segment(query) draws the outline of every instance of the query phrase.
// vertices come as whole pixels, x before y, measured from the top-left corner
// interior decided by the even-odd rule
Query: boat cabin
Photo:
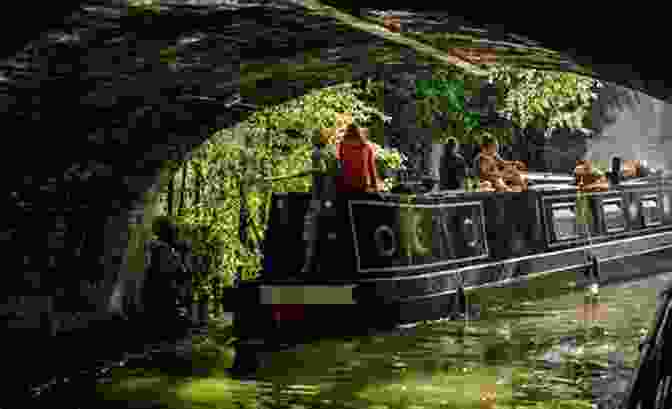
[[[528,190],[519,192],[446,191],[419,193],[352,193],[312,203],[319,210],[314,269],[304,272],[310,217],[311,193],[273,193],[264,249],[263,269],[258,279],[242,282],[225,298],[230,310],[235,312],[235,329],[240,338],[265,337],[269,334],[329,331],[357,326],[366,328],[444,318],[464,308],[464,293],[488,286],[504,286],[540,275],[566,272],[571,273],[579,286],[632,277],[637,271],[624,270],[622,261],[628,259],[643,263],[647,257],[672,256],[672,178],[665,176],[639,178],[611,185],[606,192],[579,192],[572,176],[530,173],[528,177]]]
[[[524,192],[475,192],[455,191],[418,195],[379,193],[352,194],[321,203],[320,230],[317,241],[318,270],[300,278],[305,280],[336,281],[424,273],[453,269],[476,263],[493,262],[574,247],[590,242],[594,244],[670,229],[670,205],[672,190],[671,179],[625,182],[604,192],[582,193],[568,183],[571,177],[555,175],[533,175],[529,190]],[[299,277],[305,254],[304,221],[311,199],[310,193],[277,193],[272,196],[270,220],[266,236],[264,267],[262,274],[263,280],[279,280]],[[581,220],[577,220],[577,197],[584,198],[589,210],[586,230],[581,231]]]

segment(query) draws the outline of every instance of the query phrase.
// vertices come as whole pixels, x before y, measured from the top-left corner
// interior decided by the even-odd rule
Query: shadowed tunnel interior
[[[237,124],[251,113],[236,100],[252,105],[276,104],[321,87],[383,74],[393,64],[427,65],[462,64],[468,69],[479,69],[451,51],[457,47],[493,48],[500,60],[524,66],[584,73],[636,89],[663,100],[672,100],[672,78],[655,50],[663,26],[652,23],[656,10],[645,9],[646,25],[630,8],[611,15],[606,11],[581,10],[578,17],[569,5],[560,10],[526,10],[511,16],[496,8],[455,6],[443,11],[437,2],[415,1],[395,13],[401,17],[401,34],[388,32],[381,27],[386,4],[361,0],[358,10],[336,1],[329,8],[314,1],[216,2],[155,1],[149,6],[129,6],[127,2],[111,1],[24,3],[13,13],[1,13],[6,31],[0,50],[0,110],[5,128],[3,202],[10,204],[0,227],[6,266],[3,294],[5,306],[18,302],[26,317],[35,317],[29,326],[40,327],[40,317],[48,308],[45,299],[59,292],[61,287],[84,281],[95,283],[86,308],[102,316],[119,307],[110,301],[119,284],[131,279],[121,268],[128,241],[128,221],[133,210],[142,207],[142,195],[157,185],[160,169],[171,159],[184,158],[216,130]],[[455,33],[459,36],[436,39],[440,33]],[[10,21],[26,21],[15,28]],[[48,19],[34,17],[38,10]]]

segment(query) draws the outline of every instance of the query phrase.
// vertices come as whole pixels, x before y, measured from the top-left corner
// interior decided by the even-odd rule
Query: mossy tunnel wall
[[[398,63],[417,65],[442,63],[431,55],[447,55],[436,49],[419,48],[390,35],[352,26],[336,11],[323,12],[287,0],[247,6],[243,1],[234,6],[211,1],[198,6],[177,2],[154,2],[151,8],[128,7],[126,2],[92,1],[70,8],[53,6],[55,23],[47,27],[28,22],[18,37],[4,45],[0,63],[0,110],[5,128],[3,202],[8,203],[1,230],[5,270],[0,313],[11,326],[38,328],[56,322],[64,330],[78,325],[74,317],[79,313],[81,325],[123,309],[123,297],[135,300],[142,281],[143,259],[138,250],[145,237],[141,226],[151,221],[153,200],[166,160],[183,158],[215,131],[243,121],[250,112],[228,104],[239,96],[249,104],[278,103],[304,94],[311,89],[385,73],[383,64]],[[593,65],[585,65],[606,79],[637,88],[665,100],[672,94],[669,72],[662,77],[655,71],[627,72],[618,66],[600,65],[597,56]],[[428,16],[409,17],[409,25],[427,26]],[[573,55],[595,55],[589,45],[582,49],[577,41]],[[554,34],[540,29],[530,37],[543,42]],[[557,68],[569,68],[559,58]],[[497,33],[509,42],[508,34]]]

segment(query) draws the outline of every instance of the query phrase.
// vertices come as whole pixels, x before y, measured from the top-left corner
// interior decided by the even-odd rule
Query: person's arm
[[[368,166],[370,174],[371,186],[374,190],[374,191],[378,191],[378,177],[375,159],[375,153],[373,148],[370,144],[368,150],[369,161]]]
[[[589,184],[583,186],[583,190],[588,191],[599,191],[608,190],[609,188],[609,183],[606,177],[600,177],[600,178]]]

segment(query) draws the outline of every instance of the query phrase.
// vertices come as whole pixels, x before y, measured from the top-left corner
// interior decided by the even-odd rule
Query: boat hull
[[[263,339],[288,342],[322,336],[365,333],[370,330],[450,317],[463,312],[464,294],[476,294],[490,287],[525,287],[529,280],[554,274],[579,288],[596,282],[602,284],[670,270],[672,266],[672,184],[661,180],[659,183],[622,187],[605,192],[580,195],[574,190],[555,190],[550,192],[498,193],[473,192],[443,196],[405,197],[397,195],[355,195],[333,203],[325,203],[320,218],[316,249],[317,269],[309,274],[300,274],[305,248],[303,224],[310,196],[298,194],[275,195],[266,238],[264,268],[259,279],[240,283],[239,287],[230,289],[224,296],[226,310],[234,312],[235,331],[239,339]]]
[[[448,271],[420,277],[406,277],[402,279],[368,280],[326,284],[310,280],[302,280],[267,282],[248,282],[227,297],[234,306],[234,322],[236,335],[242,339],[260,339],[277,344],[302,342],[321,337],[364,334],[370,331],[391,328],[395,326],[459,316],[465,311],[458,293],[458,286],[454,277],[459,271]],[[581,248],[533,259],[509,260],[502,264],[520,269],[513,273],[499,270],[497,266],[483,266],[461,271],[465,280],[464,291],[469,298],[487,288],[526,287],[529,280],[539,279],[552,274],[561,276],[566,288],[571,285],[581,289],[595,282],[602,285],[672,270],[672,231],[604,244],[593,249],[595,253],[602,256],[599,277],[593,277]],[[556,294],[563,289],[551,288],[548,293]]]

